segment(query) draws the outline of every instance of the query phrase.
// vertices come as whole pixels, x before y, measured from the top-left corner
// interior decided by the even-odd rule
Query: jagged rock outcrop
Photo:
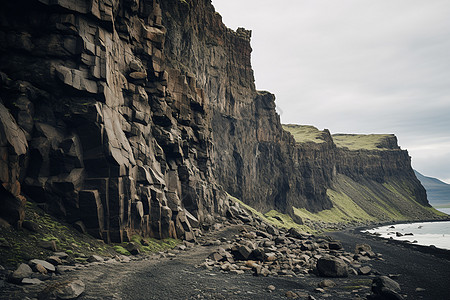
[[[194,238],[192,227],[206,221],[211,222],[211,216],[226,211],[224,193],[216,184],[212,175],[210,154],[212,147],[208,99],[191,74],[166,66],[164,49],[167,30],[162,24],[162,12],[158,1],[22,1],[2,3],[0,37],[1,104],[2,194],[2,217],[12,222],[20,222],[25,195],[45,205],[48,209],[72,222],[83,222],[88,232],[107,241],[124,241],[134,232],[161,238],[168,237]]]
[[[267,92],[256,91],[250,59],[251,50],[250,41],[251,32],[241,28],[234,32],[224,26],[219,15],[208,0],[183,1],[173,0],[161,2],[164,13],[163,22],[167,30],[166,49],[167,63],[177,69],[181,69],[194,74],[210,102],[212,113],[212,124],[214,149],[212,153],[213,171],[217,180],[229,193],[256,208],[263,211],[275,208],[284,212],[289,212],[293,206],[302,207],[315,211],[331,207],[331,203],[326,196],[325,182],[311,174],[310,166],[298,166],[296,155],[305,155],[297,152],[293,138],[282,130],[279,117],[275,110],[275,96]]]

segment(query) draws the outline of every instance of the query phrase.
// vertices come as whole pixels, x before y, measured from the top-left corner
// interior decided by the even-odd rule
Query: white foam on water
[[[391,225],[379,227],[362,231],[374,234],[376,234],[384,238],[391,238],[396,240],[413,242],[421,245],[428,246],[433,245],[439,248],[450,250],[450,221],[443,222],[426,222],[402,224]],[[400,233],[398,234],[403,236],[397,236],[397,233]]]

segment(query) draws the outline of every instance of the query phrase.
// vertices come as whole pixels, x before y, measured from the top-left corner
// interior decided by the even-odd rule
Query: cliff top
[[[319,143],[324,143],[325,141],[324,137],[323,136],[324,132],[311,125],[284,124],[282,126],[284,130],[288,131],[289,132],[293,135],[296,142],[297,143],[304,143],[308,142]]]
[[[342,148],[346,148],[350,150],[388,150],[399,149],[395,135],[391,134],[370,134],[366,135],[362,134],[333,134],[332,136],[333,140],[337,147]]]

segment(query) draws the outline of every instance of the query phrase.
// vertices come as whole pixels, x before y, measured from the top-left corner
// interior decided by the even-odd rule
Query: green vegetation
[[[299,143],[313,142],[314,143],[321,143],[325,142],[324,138],[323,137],[323,132],[318,130],[316,127],[308,125],[283,124],[282,126],[284,130],[288,131],[289,132],[293,135],[296,142]]]
[[[110,257],[115,254],[114,249],[109,245],[104,244],[103,241],[98,240],[88,235],[80,233],[70,226],[44,212],[34,202],[26,202],[25,220],[30,221],[36,224],[38,229],[37,232],[30,231],[26,229],[17,230],[12,228],[8,228],[0,230],[0,242],[2,245],[2,255],[0,255],[0,265],[7,267],[16,267],[18,263],[32,259],[44,259],[54,253],[49,249],[52,241],[56,246],[57,251],[65,251],[69,256],[69,260],[81,262],[86,260],[87,257],[94,254]]]
[[[141,253],[162,252],[167,250],[172,249],[178,245],[182,241],[170,238],[159,240],[152,238],[145,238],[137,234],[136,234],[131,237],[131,241],[136,245]],[[129,244],[125,242],[123,243],[114,245],[113,247],[116,252],[120,254],[127,255],[132,255],[125,247]]]
[[[114,245],[113,247],[116,252],[120,254],[128,256],[132,254],[123,247],[123,246],[118,245]]]
[[[301,225],[297,223],[295,223],[291,217],[289,215],[283,214],[275,210],[271,210],[264,215],[269,222],[270,223],[278,227],[289,229],[293,227],[298,229],[303,232],[312,233],[313,231],[312,229],[305,225]]]
[[[328,223],[348,223],[354,221],[373,221],[376,219],[368,214],[349,197],[343,193],[334,191],[329,189],[327,190],[327,194],[333,204],[333,208],[314,213],[310,212],[303,208],[294,208],[294,213],[300,217],[304,220],[316,221]]]
[[[358,134],[333,134],[332,136],[333,140],[337,147],[343,148],[347,148],[350,150],[387,150],[384,145],[386,145],[386,140],[395,137],[391,134],[370,134],[366,135]]]
[[[245,208],[246,210],[250,212],[255,216],[274,226],[289,229],[293,227],[305,232],[311,233],[312,229],[305,225],[301,225],[294,222],[292,218],[288,215],[284,214],[274,210],[272,210],[264,214],[256,210],[248,205],[244,203],[240,200],[230,195],[227,196],[233,201],[239,203],[240,206]]]

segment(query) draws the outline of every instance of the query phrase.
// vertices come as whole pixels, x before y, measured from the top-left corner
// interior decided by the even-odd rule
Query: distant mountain
[[[414,170],[416,176],[425,188],[427,192],[428,199],[431,205],[437,207],[444,207],[442,206],[450,207],[450,185],[436,178],[425,176]]]

